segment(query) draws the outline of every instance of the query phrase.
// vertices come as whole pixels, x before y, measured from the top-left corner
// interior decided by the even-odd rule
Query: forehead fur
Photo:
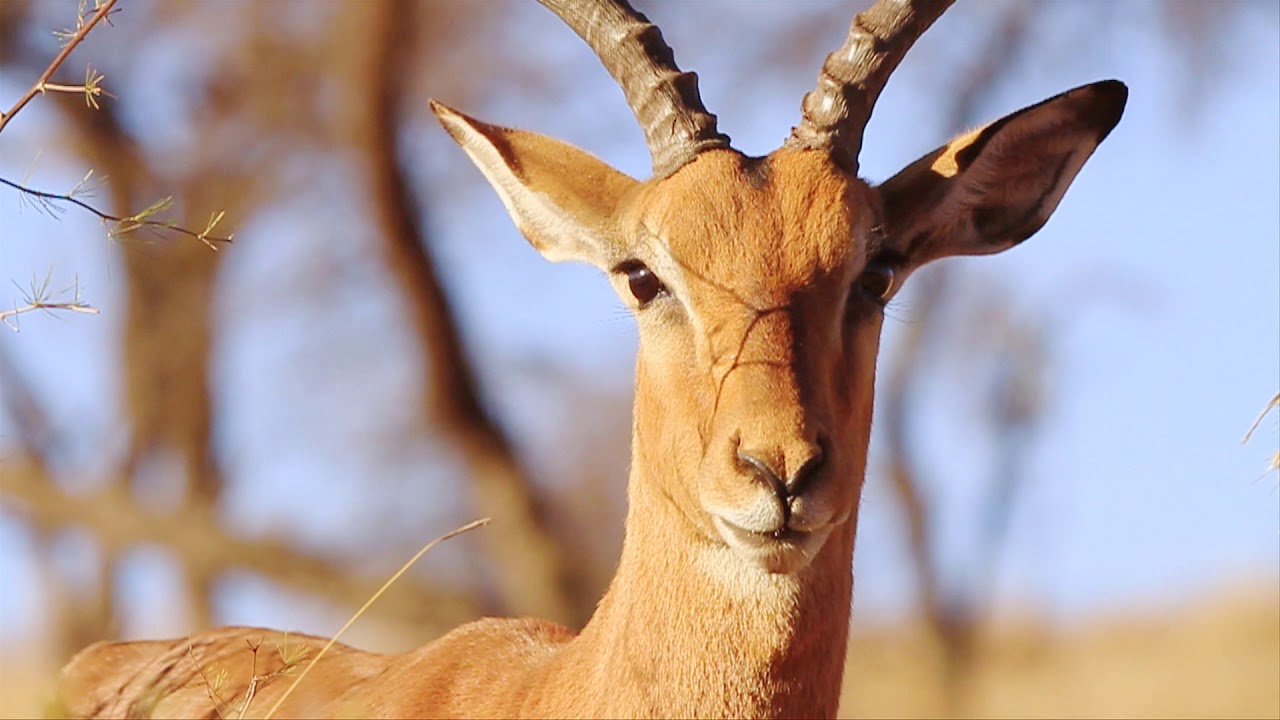
[[[638,206],[642,231],[662,242],[690,283],[704,282],[732,291],[744,301],[757,306],[774,306],[786,302],[787,296],[825,276],[844,273],[851,263],[861,263],[866,243],[878,221],[874,195],[866,184],[838,169],[824,152],[783,149],[763,158],[749,158],[733,150],[708,151],[670,177],[647,188]]]

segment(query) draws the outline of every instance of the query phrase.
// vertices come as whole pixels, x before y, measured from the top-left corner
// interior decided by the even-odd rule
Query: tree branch
[[[70,203],[91,213],[103,221],[116,224],[107,232],[111,238],[119,238],[142,228],[152,228],[170,230],[196,239],[215,251],[219,245],[233,242],[234,233],[224,237],[211,235],[226,213],[220,212],[213,214],[203,231],[193,231],[172,222],[155,220],[150,217],[172,206],[172,197],[165,197],[145,209],[127,217],[122,217],[100,210],[77,197],[78,190],[89,179],[88,174],[77,188],[66,194],[37,190],[0,177],[0,184],[10,187],[29,197],[34,198],[46,208],[48,203],[59,202]]]
[[[387,266],[405,296],[407,309],[428,358],[428,403],[441,431],[454,440],[472,473],[472,488],[481,513],[494,516],[494,523],[482,538],[496,566],[495,578],[507,611],[519,615],[535,615],[569,623],[578,618],[568,593],[572,573],[562,548],[551,533],[540,505],[504,431],[482,405],[477,380],[468,358],[448,299],[441,286],[420,225],[422,209],[399,162],[397,141],[408,49],[414,45],[412,36],[414,3],[383,0],[373,12],[369,77],[356,79],[360,91],[367,92],[368,114],[360,120],[369,166],[374,214],[381,230]]]
[[[944,587],[933,547],[936,522],[926,506],[917,464],[909,446],[911,392],[920,375],[919,358],[929,335],[937,331],[936,316],[948,296],[949,269],[936,265],[918,279],[916,321],[909,325],[891,365],[882,400],[886,444],[889,457],[889,473],[907,527],[908,543],[922,611],[942,650],[944,698],[951,715],[967,715],[967,696],[981,593],[986,592],[984,578],[976,577],[967,593],[948,593]],[[975,124],[983,100],[1016,63],[1029,38],[1028,29],[1042,6],[1036,3],[1015,1],[1007,8],[973,64],[963,70],[957,89],[944,115],[950,130]],[[986,525],[991,528],[1002,528],[1012,503],[992,503]],[[993,567],[992,547],[1003,535],[992,529],[983,548],[983,561]],[[1004,488],[1000,498],[1012,499],[1013,488]],[[1006,485],[1017,480],[1006,473],[1001,479]]]
[[[24,305],[15,305],[12,309],[0,311],[0,322],[8,326],[15,331],[19,330],[17,316],[36,311],[53,311],[57,310],[91,314],[97,314],[99,311],[81,300],[78,278],[68,287],[60,291],[51,291],[49,285],[52,275],[52,268],[41,283],[34,279],[24,297]]]
[[[888,369],[882,400],[885,444],[888,452],[889,474],[906,523],[913,568],[924,612],[936,629],[945,624],[945,601],[932,555],[932,520],[924,501],[916,465],[909,446],[911,390],[920,373],[919,360],[928,334],[934,327],[940,300],[946,295],[947,277],[945,268],[935,267],[920,275],[914,302],[913,322],[907,324]]]
[[[62,49],[39,77],[7,112],[0,112],[0,132],[4,129],[8,122],[36,96],[50,89],[49,82],[53,75],[77,46],[81,44],[90,31],[100,22],[108,17],[118,0],[107,0],[96,7],[96,12],[86,21],[82,15],[77,16],[77,29],[69,35]],[[90,92],[87,87],[84,92]]]
[[[82,527],[93,533],[107,550],[152,544],[172,552],[185,566],[211,574],[239,570],[254,572],[288,589],[308,594],[345,606],[359,606],[378,587],[378,579],[356,577],[348,565],[306,554],[274,539],[245,540],[228,534],[207,507],[175,515],[157,514],[141,508],[128,496],[127,483],[119,480],[88,494],[64,493],[38,460],[20,451],[0,462],[0,497],[4,508],[43,529]],[[447,592],[415,578],[404,578],[395,592],[381,599],[377,613],[440,633],[474,617],[475,604],[463,594]]]

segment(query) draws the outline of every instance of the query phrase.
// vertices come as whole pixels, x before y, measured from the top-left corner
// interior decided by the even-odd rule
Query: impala
[[[735,151],[699,98],[695,74],[680,72],[658,29],[623,0],[540,0],[589,44],[621,88],[643,128],[653,162],[653,178],[638,182],[574,146],[534,133],[489,125],[433,101],[437,118],[489,181],[521,232],[547,259],[588,261],[604,271],[639,324],[633,442],[624,546],[615,577],[580,634],[539,619],[482,619],[409,653],[385,656],[336,645],[281,708],[278,716],[655,717],[828,717],[835,714],[842,679],[852,590],[851,562],[872,416],[873,379],[885,304],[920,265],[940,257],[994,253],[1021,243],[1043,226],[1083,164],[1121,118],[1128,90],[1114,79],[1079,87],[960,136],[876,186],[858,177],[858,159],[865,126],[881,89],[910,46],[950,4],[949,0],[883,0],[855,17],[844,45],[826,59],[798,123],[780,149],[762,158]],[[178,640],[99,644],[82,651],[64,670],[61,695],[70,713],[83,716],[164,715],[211,717],[231,711],[254,682],[252,714],[264,712],[285,690],[281,653],[259,651],[253,668],[246,642],[276,642],[312,651],[324,640],[248,628],[224,628]],[[207,680],[210,667],[226,674],[215,706]]]

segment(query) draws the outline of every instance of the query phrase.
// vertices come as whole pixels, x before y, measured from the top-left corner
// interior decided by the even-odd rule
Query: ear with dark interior
[[[1127,97],[1127,87],[1119,81],[1109,80],[1080,87],[1014,113],[984,127],[961,136],[910,165],[878,188],[884,205],[888,243],[916,266],[943,256],[993,254],[1024,241],[1043,226],[1090,155],[1121,119]]]
[[[474,162],[498,194],[518,228],[538,251],[551,261],[584,261],[608,270],[626,254],[616,226],[617,211],[622,199],[639,186],[638,182],[572,145],[535,133],[486,124],[432,100],[431,107],[446,130]]]

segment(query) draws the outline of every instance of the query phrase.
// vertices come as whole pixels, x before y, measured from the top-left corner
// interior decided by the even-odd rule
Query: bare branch
[[[103,95],[112,96],[102,88],[101,82],[105,79],[105,75],[99,73],[90,66],[86,68],[86,76],[83,84],[73,85],[54,83],[44,83],[43,90],[47,92],[58,92],[70,94],[84,94],[86,105],[94,109],[99,109],[97,98]]]
[[[6,112],[0,112],[0,131],[2,131],[9,121],[38,94],[51,90],[61,90],[66,86],[51,86],[49,80],[75,48],[80,45],[91,30],[100,22],[108,17],[118,0],[106,0],[97,4],[95,13],[86,20],[81,13],[77,18],[77,29],[69,34],[62,49],[46,68],[39,78],[33,83],[19,100]],[[88,98],[94,96],[82,87]]]
[[[77,197],[78,193],[82,194],[82,188],[89,175],[70,192],[63,194],[37,190],[0,177],[0,184],[6,185],[35,200],[46,210],[53,211],[57,206],[50,203],[68,203],[86,210],[106,223],[114,224],[108,231],[109,238],[118,239],[141,228],[163,229],[185,235],[200,241],[211,249],[217,250],[219,245],[233,243],[234,233],[223,236],[212,235],[224,215],[223,211],[214,213],[202,231],[194,231],[168,221],[157,220],[152,217],[170,208],[172,204],[172,197],[165,197],[133,215],[122,217],[101,210]]]
[[[77,302],[60,303],[56,302],[36,302],[0,311],[0,321],[16,332],[20,329],[16,321],[17,317],[23,314],[36,311],[66,311],[90,314],[98,314],[98,310],[89,305]]]
[[[0,498],[6,511],[15,513],[41,528],[83,527],[95,534],[106,549],[152,544],[168,549],[187,566],[216,573],[240,570],[256,573],[286,588],[352,607],[366,601],[375,582],[356,576],[347,565],[302,552],[274,539],[247,540],[228,534],[211,511],[194,509],[179,515],[164,515],[141,508],[128,494],[128,484],[118,480],[93,493],[75,494],[62,491],[38,459],[20,452],[7,454],[0,466]],[[448,592],[413,577],[402,581],[403,591],[382,599],[379,614],[426,626],[426,632],[442,632],[476,616],[473,602],[462,593]]]
[[[59,292],[51,292],[49,288],[52,272],[52,268],[42,282],[38,283],[33,279],[29,289],[23,292],[25,305],[14,307],[8,310],[0,310],[0,321],[16,332],[20,329],[17,322],[18,316],[35,311],[66,311],[90,314],[97,314],[98,310],[80,300],[78,277],[71,286]]]

